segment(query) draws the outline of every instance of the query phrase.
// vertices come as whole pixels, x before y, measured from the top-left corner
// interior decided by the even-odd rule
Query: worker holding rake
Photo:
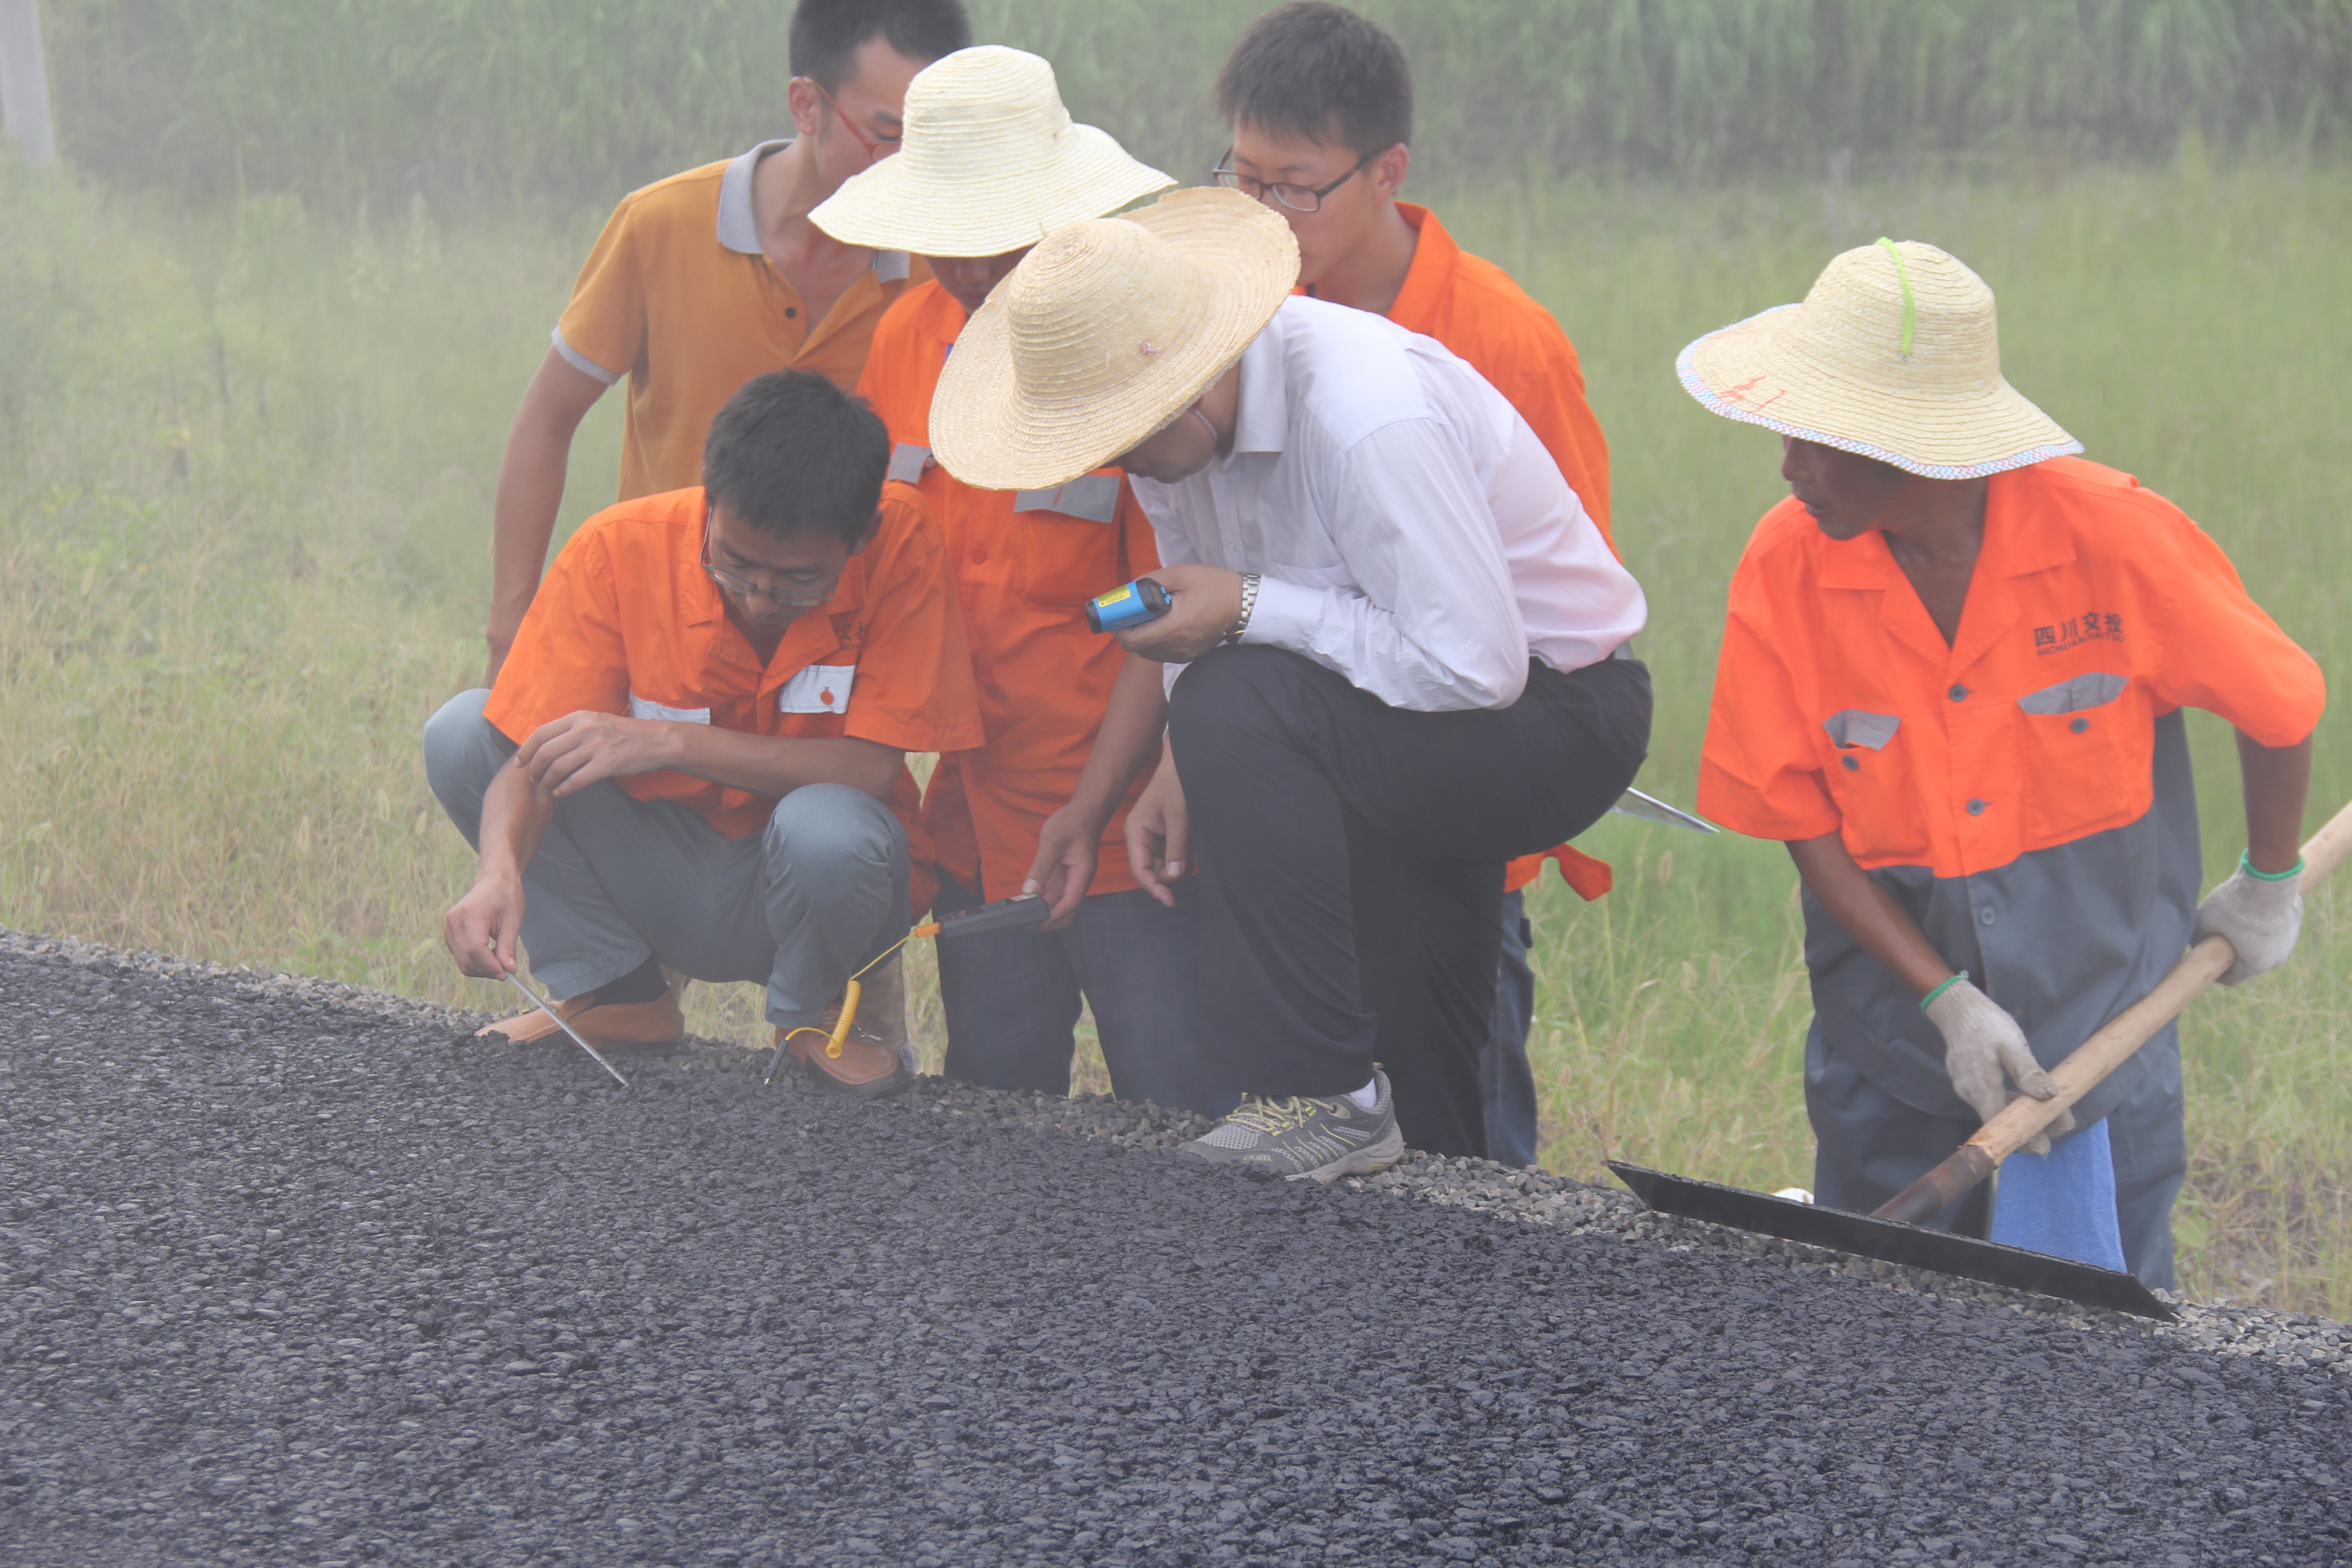
[[[2326,701],[2319,668],[2251,599],[2221,550],[2184,514],[2128,475],[2081,459],[2082,446],[2001,378],[1991,290],[1967,267],[1932,246],[1885,240],[1836,257],[1805,298],[1701,338],[1678,361],[1684,386],[1712,412],[1780,432],[1790,496],[1760,521],[1735,574],[1699,787],[1699,809],[1731,828],[1786,843],[1801,874],[1813,1004],[1804,1073],[1820,1203],[1866,1213],[1911,1184],[2013,1097],[2055,1093],[2045,1071],[2159,981],[2194,935],[2222,934],[2237,950],[2229,984],[2283,963],[2300,932],[2300,836],[2313,733]],[[2153,1288],[2176,1286],[2169,1212],[2187,1169],[2179,1034],[2169,1024],[2080,1100],[2041,1151],[2011,1158],[1992,1195],[1981,1186],[1936,1217],[1937,1226],[2132,1272]],[[2235,873],[2200,902],[2200,844],[2183,714],[2202,707],[2236,726],[2248,843]]]

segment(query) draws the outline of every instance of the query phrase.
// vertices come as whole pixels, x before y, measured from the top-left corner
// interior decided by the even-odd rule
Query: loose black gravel
[[[1756,1259],[1192,1169],[1166,1154],[950,1113],[950,1095],[866,1107],[770,1088],[708,1048],[632,1063],[625,1094],[568,1048],[486,1049],[453,1029],[277,984],[0,949],[0,1560],[8,1563],[2336,1563],[2352,1559],[2352,1377],[1811,1273]]]

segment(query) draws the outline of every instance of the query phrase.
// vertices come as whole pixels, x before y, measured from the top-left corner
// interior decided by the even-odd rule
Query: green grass
[[[2185,128],[2218,144],[2262,143],[2300,153],[2340,146],[2352,85],[2352,0],[1360,0],[1361,10],[1396,29],[1417,66],[1422,167],[1457,182],[1506,173],[1817,174],[1830,157],[1908,168],[1951,158],[2027,167],[2054,158],[2168,158]],[[68,154],[110,177],[210,196],[286,190],[334,210],[396,211],[413,191],[477,202],[593,200],[775,132],[787,66],[785,0],[371,0],[365,5],[288,5],[285,0],[47,0],[59,116]],[[1269,0],[970,0],[977,37],[1038,50],[1055,60],[1072,109],[1188,181],[1221,147],[1206,111],[1212,80],[1232,41]]]
[[[467,884],[469,858],[426,795],[415,746],[424,717],[478,675],[490,489],[505,426],[599,215],[441,225],[420,205],[364,227],[310,219],[283,197],[225,205],[203,216],[0,170],[0,921],[13,927],[314,973],[493,1008],[494,990],[457,977],[437,948],[439,912]],[[1615,456],[1618,534],[1654,606],[1643,646],[1662,693],[1647,788],[1689,801],[1726,583],[1748,527],[1780,492],[1772,437],[1705,415],[1678,390],[1672,356],[1694,334],[1800,293],[1832,250],[1885,233],[1941,242],[1979,268],[2001,296],[2010,374],[2108,460],[2184,504],[2229,548],[2259,597],[2333,671],[2352,656],[2341,458],[2352,440],[2325,346],[2352,340],[2340,256],[2352,242],[2352,177],[2259,165],[2213,172],[2193,158],[2165,173],[2085,173],[2024,188],[1919,182],[1668,192],[1552,181],[1438,202],[1464,242],[1512,268],[1576,336]],[[1619,866],[1620,890],[1588,907],[1554,884],[1537,899],[1547,1164],[1585,1175],[1608,1153],[1753,1186],[1804,1182],[1811,1164],[1796,1070],[1806,1009],[1787,860],[1778,847],[1609,820],[1588,841]],[[2288,972],[2199,1004],[2188,1029],[2195,1175],[2179,1214],[2191,1289],[2352,1313],[2351,894],[2314,900],[2304,948]],[[2195,728],[2211,869],[2222,869],[2241,841],[2226,733],[2205,719]],[[612,492],[619,402],[608,398],[577,444],[567,527]],[[2314,823],[2352,792],[2352,724],[2339,709],[2322,728]],[[694,988],[697,1026],[747,1037],[757,1015],[750,988]],[[920,1029],[937,1050],[926,955],[918,955]]]

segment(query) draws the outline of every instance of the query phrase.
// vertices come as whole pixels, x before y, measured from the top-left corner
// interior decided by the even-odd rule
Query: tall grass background
[[[437,945],[438,913],[467,882],[470,859],[424,788],[415,734],[436,704],[478,677],[489,500],[506,424],[606,205],[636,178],[731,151],[773,123],[709,84],[754,66],[780,83],[782,7],[477,6],[393,0],[367,8],[66,4],[51,8],[73,171],[39,179],[0,161],[0,911],[5,925],[344,978],[491,1008],[498,996],[455,975]],[[1706,416],[1679,391],[1671,358],[1696,332],[1800,294],[1829,254],[1885,234],[1934,240],[1972,262],[2000,292],[2007,371],[2107,460],[2180,502],[2223,542],[2263,602],[2333,673],[2347,668],[2346,413],[2332,377],[2352,332],[2352,186],[2331,150],[2346,99],[2325,77],[2344,5],[1624,4],[1385,7],[1413,43],[1425,112],[1413,194],[1437,203],[1464,243],[1511,268],[1576,338],[1613,452],[1619,539],[1651,594],[1654,623],[1642,641],[1662,697],[1645,788],[1688,802],[1728,574],[1752,520],[1782,493],[1771,437]],[[1806,1181],[1811,1158],[1797,1077],[1807,1006],[1788,862],[1778,847],[1609,819],[1586,842],[1619,866],[1620,889],[1590,906],[1553,884],[1534,897],[1546,1163],[1584,1176],[1612,1154],[1756,1187]],[[2193,1176],[2179,1216],[2190,1289],[2352,1313],[2352,893],[2315,897],[2291,969],[2200,1004],[2188,1026]],[[1139,6],[979,5],[982,33],[1053,54],[1078,116],[1203,160],[1221,146],[1200,95],[1246,6],[1200,5],[1147,30]],[[2140,132],[2086,100],[2074,121],[2032,118],[2039,62],[2134,31],[2176,73],[2201,56],[2168,37],[2271,38],[2302,26],[2292,68],[2154,103]],[[1829,109],[1801,136],[1786,85],[1723,109],[1712,37],[1753,42],[1778,17],[1785,48],[1748,67],[1762,82],[1829,82],[1862,38],[1936,41],[1919,58],[1954,118],[1927,127]],[[1482,131],[1506,94],[1496,58],[1639,45],[1673,110],[1632,109],[1622,135],[1574,144],[1592,100],[1564,100],[1552,142]],[[2242,838],[2226,731],[2195,721],[2210,873],[2223,873]],[[576,442],[564,531],[613,494],[620,410],[607,398]],[[183,142],[114,153],[87,129],[110,92]],[[2352,726],[2337,712],[2321,730],[2314,822],[2352,791]],[[751,1040],[758,1012],[750,988],[694,988],[696,1026]],[[103,33],[171,26],[185,58],[160,64]],[[937,1058],[936,1001],[918,954],[919,1034]],[[476,176],[435,174],[440,147],[485,148]],[[352,132],[337,144],[320,118],[340,103]],[[1904,150],[1902,159],[1827,155],[1863,145]],[[1589,169],[1584,146],[1627,150]]]
[[[1397,31],[1412,55],[1421,92],[1416,151],[1442,181],[1601,174],[1682,178],[1815,172],[1832,156],[1885,168],[2169,157],[2185,131],[2221,149],[2257,144],[2297,156],[2336,149],[2345,137],[2352,58],[2351,0],[1377,0],[1360,7]],[[64,142],[76,159],[108,176],[204,197],[288,190],[344,212],[367,200],[381,213],[421,189],[436,203],[604,202],[616,191],[775,132],[788,67],[786,0],[393,0],[292,5],[280,0],[47,0]],[[1265,0],[970,0],[978,37],[1037,49],[1055,61],[1069,100],[1140,154],[1188,177],[1223,145],[1202,105],[1229,43]]]

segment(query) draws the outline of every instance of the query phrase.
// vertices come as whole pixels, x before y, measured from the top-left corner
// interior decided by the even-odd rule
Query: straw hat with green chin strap
[[[1926,244],[1882,239],[1835,257],[1800,304],[1777,307],[1694,341],[1679,356],[1676,367],[1686,391],[1713,412],[1939,479],[1972,479],[2084,450],[2081,444],[2010,385],[2000,374],[1993,294],[1979,277],[1950,255]]]
[[[981,46],[946,55],[915,76],[907,89],[901,150],[849,180],[810,215],[816,226],[845,243],[948,258],[992,258],[1029,246],[1066,223],[1108,214],[1175,183],[1171,177],[1129,157],[1106,132],[1073,121],[1060,99],[1051,65],[1037,56],[1001,46]]]
[[[1208,188],[1179,191],[1125,216],[1070,224],[1036,246],[965,326],[938,384],[929,423],[934,455],[957,479],[982,489],[1042,489],[1066,482],[1114,460],[1182,414],[1240,355],[1291,294],[1299,267],[1297,241],[1282,216],[1237,192]]]

